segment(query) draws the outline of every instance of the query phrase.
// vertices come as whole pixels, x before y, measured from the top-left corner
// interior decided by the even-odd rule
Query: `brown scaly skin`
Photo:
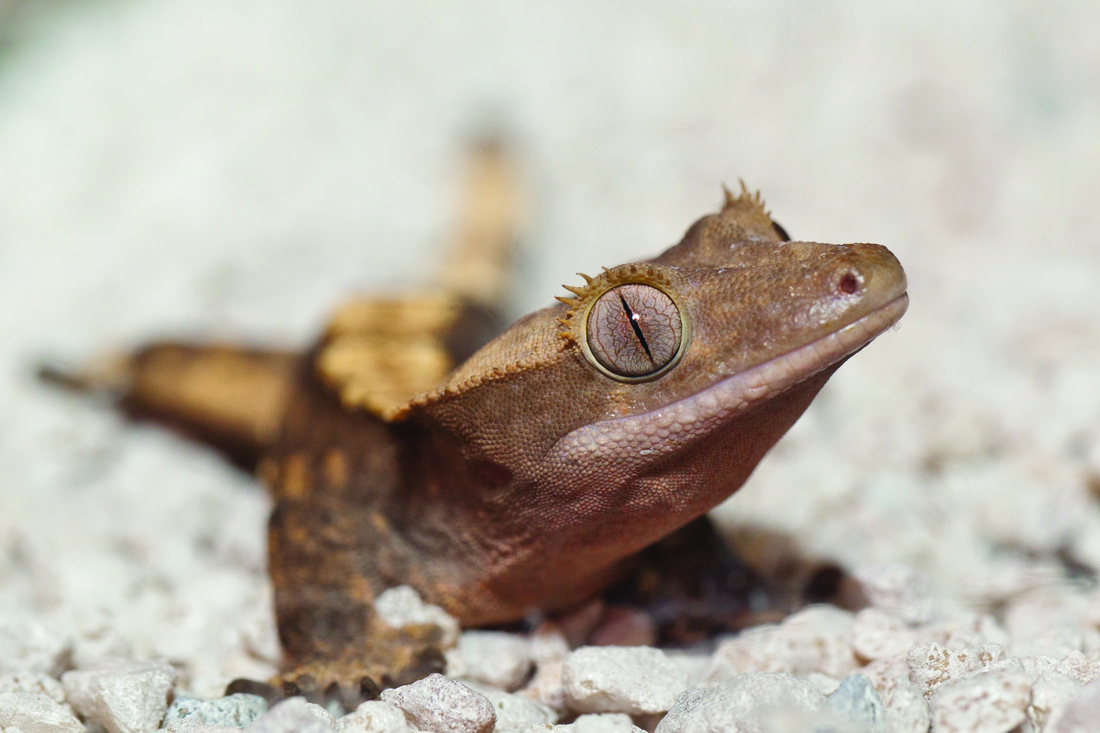
[[[624,577],[635,554],[696,519],[738,489],[765,454],[798,418],[840,363],[902,317],[907,303],[905,273],[890,251],[878,245],[788,242],[756,197],[743,193],[692,225],[680,243],[650,261],[615,267],[573,291],[576,297],[526,316],[464,361],[437,386],[402,402],[365,394],[359,362],[378,359],[375,336],[342,341],[338,358],[331,355],[347,329],[334,327],[299,363],[278,407],[284,415],[276,433],[254,439],[265,454],[259,470],[272,489],[276,506],[269,528],[269,553],[279,631],[287,659],[286,680],[322,689],[332,682],[354,687],[363,676],[384,685],[406,681],[439,668],[439,640],[430,629],[390,630],[373,615],[372,600],[388,587],[406,583],[469,626],[499,624],[570,609]],[[674,302],[682,318],[684,345],[672,366],[655,378],[624,382],[594,364],[585,330],[587,311],[609,288],[630,282],[656,287]],[[469,354],[469,345],[455,347],[478,307],[462,300],[430,328],[452,357]],[[132,385],[142,384],[143,364],[153,360],[161,345],[134,359]],[[132,409],[156,400],[132,386],[126,398]],[[248,385],[255,363],[244,361],[236,378]],[[201,368],[204,350],[196,348],[192,360]],[[274,408],[257,409],[257,420]]]

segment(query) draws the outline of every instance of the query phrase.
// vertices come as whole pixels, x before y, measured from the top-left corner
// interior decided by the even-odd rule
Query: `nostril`
[[[857,292],[860,288],[861,284],[861,280],[856,273],[849,271],[842,275],[837,284],[837,289],[839,293],[846,295],[851,295]]]

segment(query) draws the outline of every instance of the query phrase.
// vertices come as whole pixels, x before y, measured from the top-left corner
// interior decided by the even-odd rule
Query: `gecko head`
[[[761,458],[802,413],[833,371],[846,359],[899,320],[907,306],[905,273],[895,257],[882,245],[786,241],[757,198],[744,193],[691,227],[681,242],[653,260],[611,268],[575,287],[560,305],[527,316],[458,369],[428,407],[433,419],[460,436],[476,458],[503,467],[512,487],[540,486],[522,502],[522,510],[553,517],[552,523],[608,537],[630,537],[636,549],[711,508],[739,488]]]

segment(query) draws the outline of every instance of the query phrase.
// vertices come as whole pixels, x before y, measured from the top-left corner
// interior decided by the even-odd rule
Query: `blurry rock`
[[[44,695],[59,703],[65,702],[65,692],[59,681],[44,673],[21,672],[0,675],[0,693],[17,692]]]
[[[926,623],[931,620],[934,612],[934,600],[931,593],[929,580],[926,574],[914,568],[901,564],[878,564],[861,566],[852,573],[860,583],[864,594],[873,606],[891,613],[906,623],[913,625]]]
[[[947,649],[933,642],[927,642],[913,646],[906,656],[910,671],[910,678],[928,698],[941,685],[988,669],[993,665],[1005,659],[1004,647],[994,644],[983,644],[956,651]]]
[[[531,646],[527,639],[514,634],[497,631],[466,631],[459,636],[457,646],[446,652],[447,668],[446,672],[449,677],[468,679],[506,690],[516,690],[525,683],[532,667]]]
[[[838,689],[841,681],[829,675],[817,672],[811,672],[801,678],[810,683],[822,694],[826,696],[830,695]]]
[[[929,706],[921,690],[907,678],[901,678],[896,681],[885,711],[886,728],[889,733],[927,733],[931,722],[931,714]]]
[[[535,674],[526,687],[516,693],[551,708],[560,713],[564,713],[568,709],[562,679],[562,674],[564,667],[564,661],[541,663]]]
[[[916,634],[894,615],[877,608],[868,608],[855,615],[852,628],[852,648],[861,660],[870,661],[906,654],[911,646],[916,642]]]
[[[85,729],[67,706],[60,704],[47,695],[24,692],[0,692],[0,730],[17,730],[23,733],[83,733]]]
[[[937,689],[931,700],[933,727],[937,733],[1005,733],[1026,720],[1026,713],[1031,697],[1031,679],[1026,673],[1002,670],[979,674],[965,679],[947,682]]]
[[[164,715],[164,726],[168,727],[174,721],[187,720],[212,725],[243,727],[251,723],[268,710],[268,704],[264,698],[256,695],[237,693],[220,698],[208,700],[177,696]]]
[[[877,660],[859,669],[859,673],[867,677],[878,692],[883,702],[889,705],[890,699],[898,682],[903,679],[908,682],[910,678],[910,669],[905,655]]]
[[[408,726],[403,711],[392,704],[380,701],[368,701],[360,704],[355,711],[338,719],[335,726],[337,733],[410,733],[413,729]]]
[[[779,625],[764,625],[747,629],[737,637],[721,644],[712,657],[712,663],[704,678],[707,683],[714,684],[729,680],[733,674],[750,671],[783,672],[798,676],[819,672],[838,678],[844,678],[859,666],[851,646],[853,625],[853,615],[849,612],[832,606],[820,605],[806,608],[788,617]]]
[[[835,692],[828,697],[825,703],[825,708],[852,722],[860,729],[872,733],[886,733],[885,710],[879,695],[867,677],[855,673],[843,680]]]
[[[1056,672],[1050,672],[1038,679],[1032,687],[1031,701],[1027,711],[1028,719],[1036,730],[1044,730],[1055,723],[1061,716],[1068,703],[1078,695],[1085,687],[1072,677]]]
[[[676,703],[677,696],[688,687],[688,675],[685,667],[672,661],[660,650],[648,647],[584,647],[571,653],[566,659],[562,675],[563,686],[568,707],[576,712],[616,712],[637,715],[665,712]]]
[[[550,707],[524,696],[490,689],[478,689],[490,702],[494,708],[496,716],[496,731],[522,730],[534,725],[542,725],[553,724],[559,719],[559,714]]]
[[[97,669],[66,672],[61,678],[68,702],[84,717],[103,726],[111,733],[146,733],[157,729],[165,714],[168,703],[168,695],[177,677],[175,669],[164,662],[145,662],[116,665]]]
[[[538,666],[550,662],[562,662],[570,650],[569,644],[560,626],[553,622],[543,622],[535,630],[529,638],[530,650],[531,657]]]
[[[133,652],[131,643],[118,628],[113,615],[102,609],[97,608],[79,614],[74,624],[72,658],[73,666],[78,669],[86,669],[103,666],[112,663],[131,660]]]
[[[42,673],[58,676],[69,664],[71,649],[69,640],[58,635],[44,624],[32,618],[20,616],[1,616],[0,621],[0,674],[19,672],[29,672]]]
[[[457,620],[441,607],[425,603],[414,589],[408,586],[400,586],[383,591],[374,601],[374,607],[380,618],[391,627],[400,628],[411,625],[430,625],[439,628],[441,633],[441,647],[446,648],[453,646],[459,638],[460,628]]]
[[[333,717],[328,711],[318,705],[310,703],[301,697],[293,697],[279,703],[241,730],[247,733],[333,733],[335,724]]]
[[[822,709],[826,699],[811,684],[784,673],[749,672],[741,675],[733,682],[710,688],[687,690],[681,694],[672,708],[656,728],[656,733],[729,733],[733,731],[748,733],[763,732],[764,721],[775,711],[797,714],[814,714]]]
[[[488,733],[493,730],[495,722],[495,709],[486,697],[466,686],[438,674],[434,674],[410,685],[383,691],[382,700],[399,708],[404,712],[409,722],[421,730],[436,733]]]

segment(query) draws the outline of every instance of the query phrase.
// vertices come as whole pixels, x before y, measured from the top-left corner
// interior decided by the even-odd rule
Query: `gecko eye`
[[[586,326],[586,342],[591,356],[608,376],[629,380],[653,377],[671,365],[681,351],[684,329],[680,311],[669,295],[654,286],[640,284],[625,284],[607,291],[595,301],[589,311]]]

